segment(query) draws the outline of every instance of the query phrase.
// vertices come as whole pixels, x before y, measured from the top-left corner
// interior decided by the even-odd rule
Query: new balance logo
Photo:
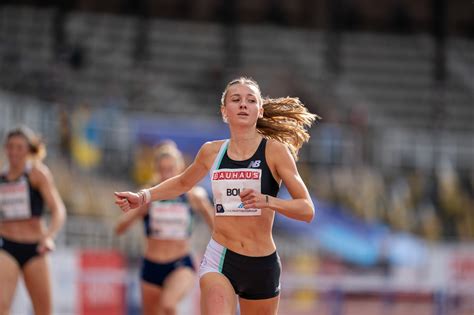
[[[254,160],[256,161],[251,161],[249,164],[248,168],[256,168],[260,167],[261,160]]]

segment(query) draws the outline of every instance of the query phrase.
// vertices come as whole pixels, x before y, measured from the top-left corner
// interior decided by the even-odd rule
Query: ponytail
[[[320,117],[309,112],[302,102],[296,97],[273,98],[266,98],[262,100],[264,109],[263,116],[257,120],[257,131],[265,137],[278,141],[287,145],[296,161],[298,152],[302,145],[309,140],[310,136],[307,129]]]
[[[235,84],[241,84],[253,86],[257,89],[264,109],[263,116],[257,120],[257,131],[266,138],[273,139],[287,145],[291,152],[295,160],[297,160],[298,151],[302,147],[303,143],[308,141],[310,137],[307,129],[317,120],[322,118],[317,115],[310,113],[301,101],[296,97],[288,97],[272,99],[273,98],[262,98],[260,88],[257,82],[250,78],[244,77],[240,77],[228,83],[221,97],[221,104],[225,105],[225,100],[229,87]]]

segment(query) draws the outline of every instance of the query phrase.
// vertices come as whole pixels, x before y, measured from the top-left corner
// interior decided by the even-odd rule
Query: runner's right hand
[[[124,213],[132,209],[135,209],[140,207],[141,198],[140,198],[139,194],[126,191],[128,192],[115,192],[114,194],[116,199],[115,202],[121,209]]]

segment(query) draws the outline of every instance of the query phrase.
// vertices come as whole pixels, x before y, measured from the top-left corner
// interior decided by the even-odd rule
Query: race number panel
[[[164,202],[160,201],[158,202],[153,202],[149,213],[150,219],[151,237],[159,239],[187,239],[191,220],[189,210],[186,204],[179,202]]]
[[[240,199],[240,192],[244,189],[253,189],[261,193],[261,179],[262,173],[261,169],[253,169],[243,168],[241,169],[221,169],[213,171],[212,176],[212,188],[214,196],[215,214],[218,216],[252,216],[261,215],[261,209],[245,209]]]
[[[20,180],[22,181],[7,183],[0,183],[0,220],[6,221],[7,220],[15,220],[26,219],[31,217],[31,210],[29,194],[29,189],[28,184],[26,180]]]

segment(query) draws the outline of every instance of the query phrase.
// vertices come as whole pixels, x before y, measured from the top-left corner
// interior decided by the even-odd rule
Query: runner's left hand
[[[38,253],[41,255],[55,250],[55,244],[54,240],[50,237],[44,237],[39,243],[37,249]]]
[[[265,196],[259,192],[253,189],[243,189],[240,194],[241,201],[243,204],[245,209],[259,209],[264,208],[266,204],[265,201]]]

